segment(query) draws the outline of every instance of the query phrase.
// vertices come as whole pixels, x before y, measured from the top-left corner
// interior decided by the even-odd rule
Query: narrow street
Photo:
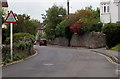
[[[39,54],[31,58],[24,61],[20,62],[16,64],[11,65],[3,67],[3,77],[117,77],[116,69],[117,67],[116,65],[109,62],[106,58],[95,53],[92,53],[89,49],[79,48],[81,49],[67,48],[60,47],[48,46],[36,46],[38,45],[34,46],[37,50]]]

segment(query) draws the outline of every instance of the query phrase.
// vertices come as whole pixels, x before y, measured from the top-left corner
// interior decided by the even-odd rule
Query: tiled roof
[[[2,7],[8,7],[8,3],[6,2],[2,2]]]

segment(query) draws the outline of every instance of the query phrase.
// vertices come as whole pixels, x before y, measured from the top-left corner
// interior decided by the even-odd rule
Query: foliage
[[[6,14],[4,9],[0,9],[0,18],[2,21],[1,20],[2,24],[4,23],[4,19],[7,14]],[[2,18],[1,16],[2,14]]]
[[[57,37],[61,37],[59,36],[64,37],[65,37],[65,30],[67,26],[68,28],[68,22],[65,20],[62,21],[62,22],[57,25],[55,29],[56,35]]]
[[[18,23],[14,23],[13,27],[14,25],[13,32],[16,33],[21,33],[19,32],[25,33],[29,33],[33,35],[35,35],[37,31],[37,29],[39,22],[35,20],[31,20],[30,17],[30,16],[24,14],[22,15],[18,15],[16,14],[18,21]]]
[[[107,23],[109,24],[105,24],[105,25],[102,29],[103,33],[107,34],[106,35],[106,42],[108,47],[110,48],[120,43],[120,23]]]
[[[96,22],[100,22],[100,8],[95,9],[97,10],[93,9],[93,7],[91,6],[87,7],[86,6],[85,10],[88,10],[92,12],[93,14],[93,16],[96,20]]]
[[[117,45],[113,47],[112,46],[112,50],[120,51],[120,44]]]
[[[82,10],[78,11],[78,12],[80,16],[80,19],[78,20],[82,20],[84,23],[84,27],[83,28],[84,32],[90,32],[90,27],[93,26],[94,22],[95,22],[95,18],[93,17],[93,13],[91,11],[87,10]]]
[[[81,25],[84,26],[80,28],[83,29],[84,33],[85,32],[98,31],[99,28],[100,31],[100,28],[99,27],[102,27],[98,25],[101,25],[98,23],[100,21],[96,19],[99,18],[99,14],[98,16],[99,12],[98,10],[93,10],[91,7],[90,9],[80,10],[78,10],[75,14],[71,14],[67,17],[70,19],[67,19],[69,24],[68,25],[68,26],[72,26],[76,24],[76,22],[81,21],[85,22]],[[95,25],[96,27],[97,28],[94,27]],[[99,26],[98,28],[97,26],[98,26]],[[76,29],[77,29],[77,28],[76,27]],[[78,29],[79,31],[79,28]]]
[[[83,21],[78,21],[71,26],[70,27],[71,30],[75,33],[79,34],[83,34],[82,25],[83,27]]]
[[[20,49],[25,50],[23,49],[28,48],[33,45],[35,40],[33,35],[32,35],[28,33],[15,33],[13,36],[14,40],[13,38],[14,47],[15,46]],[[10,37],[8,37],[5,42],[7,44],[11,43],[10,42]]]
[[[24,15],[18,14],[20,15],[14,14],[17,16],[18,22],[19,23],[14,23],[13,26],[13,33],[29,33],[33,35],[35,35],[37,31],[37,28],[40,22],[39,22],[36,20],[32,20],[31,21],[30,16],[23,14]],[[3,32],[2,30],[3,41],[2,39],[3,43],[5,43],[3,42],[7,39],[6,38],[10,36],[10,25],[8,22],[7,27],[8,28],[2,28]]]
[[[66,15],[66,11],[63,7],[59,7],[55,5],[54,5],[46,11],[46,15],[43,15],[44,20],[43,23],[45,26],[45,32],[48,39],[54,39],[56,35],[55,33],[55,29],[58,23],[59,24],[61,22]],[[63,16],[58,16],[61,15]]]
[[[7,37],[9,37],[10,30],[7,29],[9,28],[2,28],[2,41],[4,45],[4,41],[5,41]]]
[[[93,24],[89,29],[90,33],[91,31],[100,32],[103,26],[103,23],[95,23],[97,24]]]

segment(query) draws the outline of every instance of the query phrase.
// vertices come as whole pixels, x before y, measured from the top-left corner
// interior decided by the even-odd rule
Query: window
[[[111,12],[109,10],[109,6],[107,6],[107,13]]]
[[[103,4],[103,13],[109,13],[110,11],[110,9],[109,4]]]
[[[106,13],[106,6],[104,6],[104,11],[102,12]]]

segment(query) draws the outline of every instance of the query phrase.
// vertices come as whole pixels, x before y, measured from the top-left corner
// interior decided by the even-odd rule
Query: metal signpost
[[[6,23],[10,23],[10,39],[11,37],[10,42],[10,48],[11,52],[10,50],[11,60],[13,60],[13,23],[17,23],[18,22],[13,12],[11,10],[8,14],[8,16],[6,18],[4,22]]]

